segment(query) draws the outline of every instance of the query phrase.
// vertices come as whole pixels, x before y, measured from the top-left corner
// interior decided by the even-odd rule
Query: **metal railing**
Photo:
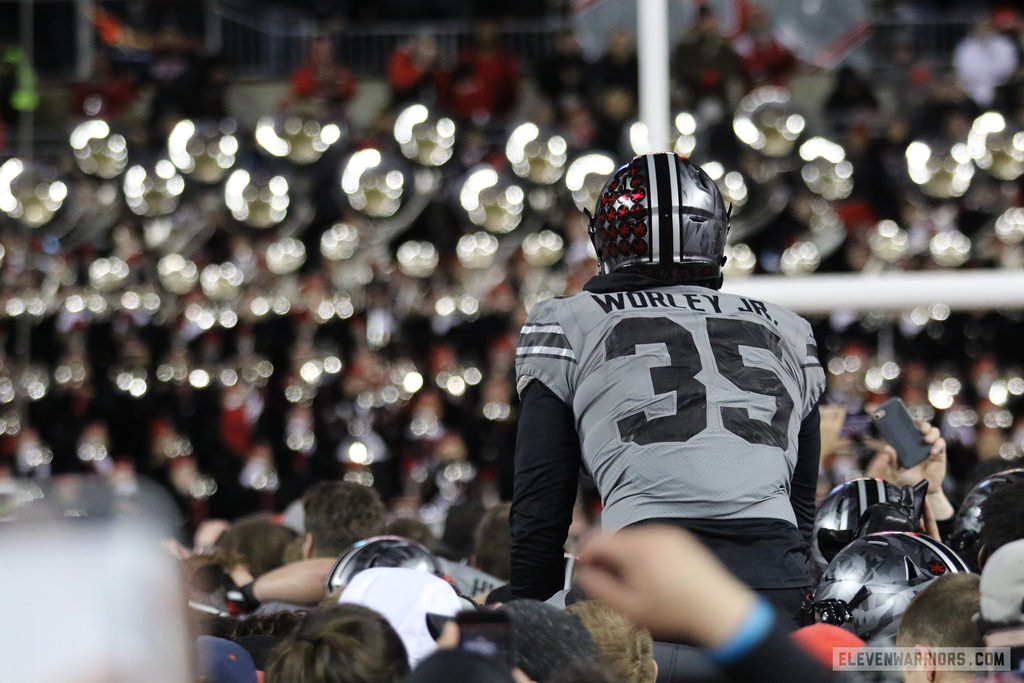
[[[244,79],[285,77],[304,61],[313,40],[322,33],[314,23],[286,11],[271,10],[258,19],[236,7],[221,3],[213,8],[213,20],[207,23],[217,33],[214,39],[236,77]],[[473,24],[465,19],[440,22],[375,23],[370,25],[351,25],[330,33],[337,61],[361,76],[380,76],[386,74],[389,57],[402,44],[418,34],[429,33],[437,42],[441,62],[452,64],[460,48],[470,43],[473,31]],[[551,53],[558,32],[569,25],[567,21],[545,19],[529,21],[504,21],[499,26],[499,34],[505,44],[527,67]]]
[[[239,79],[275,79],[285,77],[305,59],[313,39],[322,31],[310,17],[283,4],[254,7],[243,0],[173,0],[178,4],[192,7],[191,11],[202,12],[207,51],[222,54]],[[9,42],[25,28],[37,24],[35,33],[57,14],[75,25],[61,27],[60,34],[72,38],[44,55],[36,55],[41,78],[66,82],[87,76],[94,52],[99,48],[90,17],[93,8],[105,4],[97,0],[0,0],[0,8],[7,19],[22,25],[4,32]],[[430,22],[415,21],[348,25],[331,32],[338,61],[360,76],[384,76],[389,57],[398,46],[418,33],[429,32],[436,37],[443,62],[451,63],[460,48],[470,42],[474,25],[468,18]],[[869,39],[858,50],[874,71],[885,71],[896,49],[907,44],[918,59],[930,64],[948,64],[957,43],[969,32],[974,16],[962,14],[903,18],[875,17]],[[557,32],[572,25],[571,18],[548,17],[531,20],[502,21],[498,26],[503,41],[527,68],[552,52]]]
[[[959,14],[936,17],[932,16],[909,19],[876,19],[873,23],[871,35],[863,46],[873,70],[884,71],[892,66],[892,60],[899,50],[907,47],[917,61],[935,65],[950,64],[955,47],[970,31],[974,22],[971,17]]]

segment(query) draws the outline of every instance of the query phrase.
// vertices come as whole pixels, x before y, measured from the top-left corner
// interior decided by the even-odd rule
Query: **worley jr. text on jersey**
[[[715,294],[695,293],[677,293],[649,290],[621,292],[607,294],[591,294],[591,299],[607,314],[615,311],[643,309],[686,309],[698,312],[711,313],[723,313],[723,302],[721,297]],[[769,314],[766,305],[762,302],[738,296],[735,300],[726,300],[729,305],[736,305],[735,312],[749,312],[760,316],[776,325],[779,324]]]

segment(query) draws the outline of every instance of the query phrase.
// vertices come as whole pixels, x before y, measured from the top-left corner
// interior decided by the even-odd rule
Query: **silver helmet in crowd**
[[[835,554],[853,538],[858,526],[858,522],[865,511],[870,505],[900,500],[901,491],[899,487],[880,478],[863,477],[850,480],[835,487],[822,502],[817,511],[812,532],[811,555],[818,572],[823,571]]]
[[[901,616],[913,598],[933,580],[948,573],[969,572],[967,565],[953,550],[932,538],[918,533],[893,531],[870,534],[856,539],[839,552],[829,564],[810,599],[804,606],[806,621],[831,623],[850,631],[865,640],[895,635]]]
[[[358,541],[341,554],[327,575],[324,585],[326,594],[345,587],[358,572],[375,567],[401,567],[419,570],[441,576],[443,572],[440,564],[435,556],[423,545],[415,541],[399,536],[376,536]]]
[[[979,571],[978,558],[983,521],[981,517],[981,507],[994,491],[1003,485],[1024,479],[1024,467],[995,473],[982,480],[967,494],[954,519],[954,528],[948,539],[950,545],[974,571]]]

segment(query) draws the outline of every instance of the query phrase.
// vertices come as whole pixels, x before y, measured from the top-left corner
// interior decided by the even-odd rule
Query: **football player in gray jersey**
[[[809,585],[807,555],[813,518],[820,445],[818,404],[825,382],[810,324],[796,314],[769,303],[719,292],[729,218],[718,188],[703,170],[680,155],[661,153],[636,157],[607,180],[590,222],[590,232],[601,268],[578,295],[551,299],[535,305],[522,329],[516,352],[516,377],[522,403],[517,434],[514,495],[511,513],[513,594],[543,600],[563,586],[563,548],[575,499],[580,465],[593,479],[603,500],[602,526],[613,530],[642,523],[665,522],[686,527],[699,536],[734,573],[796,618]]]

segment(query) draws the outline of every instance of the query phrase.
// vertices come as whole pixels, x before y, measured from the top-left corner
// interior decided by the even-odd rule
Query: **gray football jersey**
[[[543,301],[531,310],[517,344],[516,371],[519,392],[537,378],[573,410],[584,463],[603,497],[603,526],[615,530],[639,521],[657,518],[699,518],[710,519],[775,518],[797,524],[789,499],[790,480],[796,463],[800,422],[815,406],[826,384],[810,325],[796,314],[772,304],[696,286],[682,285],[628,292],[580,294]]]

